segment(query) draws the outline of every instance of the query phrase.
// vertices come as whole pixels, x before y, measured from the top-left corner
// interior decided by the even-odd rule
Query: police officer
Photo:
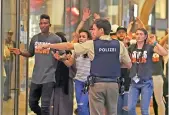
[[[92,79],[90,79],[95,84],[90,84],[89,91],[89,96],[90,114],[93,115],[103,115],[104,113],[104,108],[106,108],[106,111],[107,115],[117,115],[117,103],[119,90],[118,88],[117,79],[120,75],[120,64],[122,63],[126,65],[129,69],[131,66],[131,61],[128,55],[127,49],[125,47],[123,43],[117,40],[112,40],[109,34],[111,30],[111,26],[108,20],[101,19],[97,19],[93,24],[93,28],[92,33],[96,38],[95,40],[91,40],[87,41],[84,43],[64,43],[58,44],[42,45],[38,45],[39,49],[46,48],[53,48],[63,50],[74,49],[75,53],[78,54],[85,54],[87,53],[91,61],[91,70],[90,75]]]

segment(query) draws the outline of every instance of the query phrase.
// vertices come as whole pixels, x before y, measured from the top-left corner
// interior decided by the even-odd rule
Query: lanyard
[[[139,57],[138,57],[136,53],[136,76],[138,76],[139,68],[141,58],[140,60],[141,57],[141,53]],[[138,50],[137,49],[137,51],[138,51]]]
[[[144,50],[145,50],[145,44],[146,46],[145,42],[141,50],[141,54],[138,56],[136,53],[136,76],[138,76],[139,68],[140,62],[142,62],[142,58]],[[138,54],[138,49],[136,50],[137,52]],[[136,47],[137,49],[137,44]]]

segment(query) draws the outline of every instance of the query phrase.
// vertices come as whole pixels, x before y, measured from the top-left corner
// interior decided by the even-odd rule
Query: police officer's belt
[[[117,82],[117,78],[113,79],[114,78],[103,77],[93,76],[91,77],[94,77],[94,83],[103,82]]]

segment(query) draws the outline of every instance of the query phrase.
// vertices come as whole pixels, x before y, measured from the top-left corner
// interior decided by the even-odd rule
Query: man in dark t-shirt
[[[50,102],[53,90],[55,83],[55,73],[57,66],[57,61],[54,57],[52,53],[52,49],[49,48],[40,50],[36,47],[40,44],[47,44],[60,43],[61,41],[60,37],[54,34],[49,32],[49,29],[51,25],[50,22],[50,18],[48,15],[44,14],[40,16],[40,22],[39,24],[41,31],[42,32],[32,37],[30,44],[29,49],[28,51],[21,51],[20,49],[14,48],[10,49],[12,53],[26,57],[30,57],[35,56],[35,63],[32,76],[32,80],[30,89],[29,98],[29,105],[32,111],[38,115],[50,115],[49,111],[50,107]],[[37,104],[39,104],[40,97],[41,99],[41,107]]]
[[[118,105],[117,110],[118,110],[117,114],[120,115],[124,114],[127,115],[127,111],[128,107],[127,109],[128,99],[128,94],[130,83],[129,72],[128,68],[122,65],[121,68],[121,75],[119,81],[120,82],[119,87],[119,92],[120,94],[118,98]],[[128,46],[129,45],[124,42],[127,36],[127,29],[125,27],[119,26],[116,31],[116,35],[118,40],[123,42],[124,43],[127,48]]]

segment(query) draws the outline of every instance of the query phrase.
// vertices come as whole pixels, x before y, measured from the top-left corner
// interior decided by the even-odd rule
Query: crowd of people
[[[139,100],[142,115],[149,115],[149,108],[152,95],[154,98],[154,105],[155,115],[167,115],[168,105],[168,86],[167,82],[168,78],[168,33],[162,38],[159,41],[156,36],[148,33],[145,26],[139,18],[136,19],[137,28],[134,34],[131,30],[133,23],[132,21],[127,28],[119,26],[114,30],[112,30],[112,26],[107,18],[102,18],[97,14],[95,12],[92,26],[88,29],[83,29],[85,24],[92,14],[87,7],[83,11],[82,19],[76,30],[72,35],[73,40],[68,43],[63,32],[58,32],[54,34],[49,31],[50,25],[50,17],[45,14],[41,15],[39,24],[41,31],[31,39],[30,45],[28,51],[22,51],[16,48],[9,48],[12,53],[26,57],[30,57],[35,56],[35,63],[30,90],[29,99],[29,105],[32,111],[38,115],[73,115],[73,94],[75,90],[77,105],[76,113],[79,115],[136,115],[136,107]],[[41,98],[41,107],[38,105]]]

